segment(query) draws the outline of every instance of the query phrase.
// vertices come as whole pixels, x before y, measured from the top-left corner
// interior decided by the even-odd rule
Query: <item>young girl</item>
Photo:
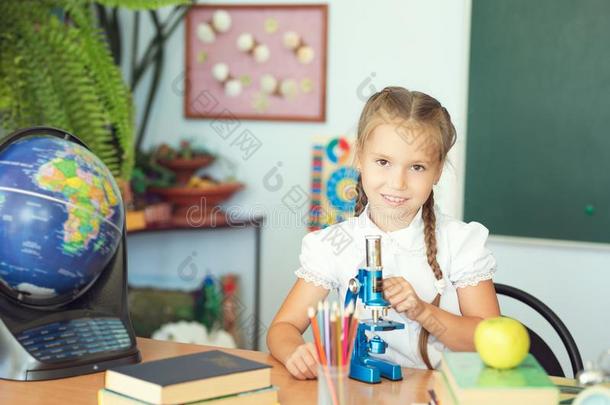
[[[372,96],[367,102],[360,118],[356,143],[355,166],[360,174],[357,190],[356,217],[309,234],[303,239],[297,280],[274,319],[268,332],[267,341],[271,354],[284,364],[292,375],[299,379],[315,378],[317,374],[317,355],[313,344],[304,342],[302,335],[309,325],[307,309],[325,298],[330,290],[338,289],[341,301],[345,295],[348,282],[365,263],[365,235],[382,235],[383,292],[391,307],[387,319],[405,323],[405,329],[379,333],[388,344],[385,354],[377,356],[405,367],[436,368],[443,350],[474,351],[473,337],[475,327],[483,318],[499,316],[499,306],[491,278],[496,266],[495,260],[485,245],[489,230],[477,222],[464,223],[442,214],[434,203],[432,187],[439,181],[448,152],[455,142],[456,133],[447,110],[435,99],[425,94],[398,87],[388,87]],[[366,310],[361,316],[367,318]]]

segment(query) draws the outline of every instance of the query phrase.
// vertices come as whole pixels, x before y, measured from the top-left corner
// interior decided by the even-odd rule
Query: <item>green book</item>
[[[250,391],[200,401],[188,402],[181,405],[276,405],[278,402],[278,388],[274,386],[266,388]],[[143,401],[106,389],[100,389],[97,395],[98,401],[98,405],[152,405],[151,403]]]
[[[466,404],[470,405],[489,404],[501,405],[506,404],[537,404],[541,405],[550,404],[557,405],[559,398],[559,390],[550,379],[545,371],[534,357],[530,353],[521,364],[515,368],[506,370],[500,370],[488,367],[484,364],[477,352],[444,352],[440,371],[447,387],[445,391],[456,405]]]

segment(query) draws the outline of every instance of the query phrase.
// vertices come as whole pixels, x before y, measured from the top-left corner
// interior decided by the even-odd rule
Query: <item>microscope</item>
[[[383,297],[383,269],[381,261],[381,235],[366,236],[366,267],[359,269],[357,275],[349,281],[348,288],[345,299],[345,306],[353,304],[355,309],[358,297],[362,301],[365,310],[371,310],[372,319],[364,319],[359,321],[355,339],[353,352],[351,358],[349,377],[361,381],[369,383],[379,383],[382,377],[392,380],[402,380],[402,374],[400,366],[380,359],[372,358],[370,354],[384,354],[388,344],[375,333],[403,329],[405,324],[383,319],[387,315],[390,305]],[[367,330],[374,333],[373,337],[369,340],[365,334]]]

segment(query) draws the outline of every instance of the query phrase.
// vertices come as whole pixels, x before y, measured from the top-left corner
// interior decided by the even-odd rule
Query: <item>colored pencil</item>
[[[353,354],[355,338],[356,338],[356,330],[358,325],[359,314],[357,308],[354,312],[351,322],[350,328],[348,336],[349,343],[348,350],[346,356],[347,364],[351,363],[351,358]]]
[[[329,328],[330,326],[331,356],[331,365],[336,366],[337,357],[336,332],[336,327],[337,321],[336,314],[331,310],[330,317],[330,321]]]
[[[350,312],[348,321],[348,325],[351,325],[351,323],[355,309],[355,307],[356,303],[353,301],[351,301],[349,305],[350,308],[351,306],[352,311]]]
[[[320,330],[320,335],[319,333],[321,347],[322,351],[325,351],[325,340],[324,335],[325,337],[324,322],[324,318],[323,305],[321,301],[319,301],[317,307],[317,314],[318,326]]]
[[[343,355],[342,358],[343,362],[341,363],[344,365],[346,364],[347,356],[347,352],[349,341],[349,321],[351,317],[351,313],[353,312],[353,303],[349,302],[351,303],[344,309],[343,318],[343,325],[342,338],[341,351]]]
[[[317,320],[315,315],[315,311],[313,307],[308,307],[308,316],[311,322],[315,345],[318,355],[319,362],[325,365],[326,361],[326,357],[321,344],[320,333]]]
[[[342,323],[343,325],[342,319],[342,315],[339,309],[335,304],[334,309],[336,320],[336,325],[335,323],[336,331],[336,342],[335,340],[336,348],[336,362],[337,366],[341,367],[343,363],[342,348]]]
[[[325,347],[327,360],[327,364],[330,366],[332,361],[331,350],[330,330],[329,323],[329,306],[328,301],[325,301],[323,305],[324,315],[324,321],[325,337],[324,335],[325,343]]]
[[[343,324],[342,320],[343,316],[342,311],[340,311],[339,306],[334,303],[334,310],[336,317],[336,365],[337,363],[339,378],[338,376],[339,388],[339,400],[341,404],[345,403],[343,396],[343,379],[342,377],[343,371],[342,340],[342,336],[343,334],[342,330]]]

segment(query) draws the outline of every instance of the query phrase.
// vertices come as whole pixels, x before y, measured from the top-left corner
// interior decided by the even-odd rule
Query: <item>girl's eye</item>
[[[421,165],[417,165],[417,164],[412,166],[414,170],[418,172],[426,170],[425,169],[425,167]]]
[[[383,159],[380,159],[376,160],[376,162],[379,166],[384,167],[388,166],[389,164],[389,162],[387,160]]]

